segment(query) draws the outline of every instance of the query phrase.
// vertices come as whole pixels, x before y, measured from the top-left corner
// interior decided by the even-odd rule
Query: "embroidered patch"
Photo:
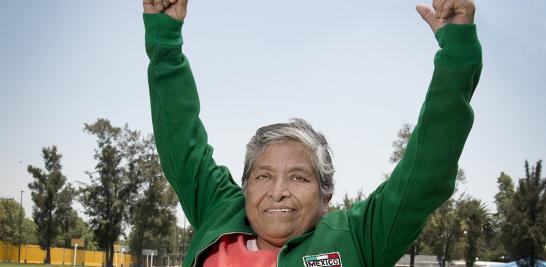
[[[342,264],[339,252],[330,252],[332,253],[327,253],[323,254],[306,256],[303,257],[304,265],[306,267],[342,267]]]

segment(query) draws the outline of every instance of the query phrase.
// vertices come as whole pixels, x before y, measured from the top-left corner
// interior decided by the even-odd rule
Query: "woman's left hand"
[[[435,34],[441,27],[447,24],[470,24],[474,22],[474,16],[476,7],[473,0],[433,0],[433,9],[428,6],[422,4],[416,5],[416,10],[429,25]]]

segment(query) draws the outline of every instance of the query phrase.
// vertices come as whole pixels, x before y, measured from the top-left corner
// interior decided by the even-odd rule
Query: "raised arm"
[[[207,142],[207,135],[204,127],[199,117],[199,100],[195,82],[187,58],[183,55],[181,47],[182,43],[181,31],[182,21],[186,14],[187,1],[164,1],[144,0],[144,18],[146,33],[145,37],[146,51],[150,61],[148,69],[148,77],[153,127],[158,151],[162,167],[166,177],[178,196],[185,214],[192,225],[197,229],[215,209],[218,198],[242,198],[241,190],[233,180],[227,168],[216,165],[212,157],[213,149]]]
[[[473,122],[473,113],[469,102],[478,82],[481,69],[481,49],[473,22],[474,4],[468,0],[433,0],[434,11],[426,6],[418,6],[417,10],[433,30],[441,48],[437,53],[434,60],[435,70],[419,116],[418,122],[408,143],[404,157],[397,165],[388,181],[383,184],[364,202],[356,204],[348,212],[355,239],[360,240],[361,249],[366,261],[366,266],[393,266],[417,236],[431,213],[452,195],[454,187],[459,158]]]

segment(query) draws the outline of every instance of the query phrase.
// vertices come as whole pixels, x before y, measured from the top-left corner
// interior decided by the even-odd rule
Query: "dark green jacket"
[[[438,31],[436,36],[441,48],[436,55],[434,74],[414,130],[404,156],[393,171],[390,179],[381,185],[364,201],[355,204],[348,210],[330,212],[305,234],[288,241],[282,248],[278,257],[278,266],[318,266],[337,263],[337,261],[320,261],[321,256],[338,257],[344,267],[367,266],[393,266],[420,232],[430,214],[452,195],[460,156],[473,122],[473,114],[469,101],[478,82],[481,68],[481,50],[474,25],[447,25]],[[198,266],[206,254],[206,250],[223,235],[233,233],[254,234],[245,215],[243,190],[236,184],[227,168],[216,164],[213,158],[213,149],[207,142],[207,134],[199,116],[200,106],[196,87],[187,58],[182,53],[181,23],[163,14],[145,14],[146,50],[150,60],[148,71],[153,126],[158,150],[165,175],[177,194],[188,219],[196,231],[183,266]]]

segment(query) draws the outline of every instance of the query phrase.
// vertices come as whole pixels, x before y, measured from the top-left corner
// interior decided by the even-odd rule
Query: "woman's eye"
[[[269,176],[267,175],[259,175],[254,179],[259,180],[265,180],[269,178]]]
[[[308,180],[305,178],[306,177],[295,175],[297,176],[293,176],[292,179],[299,182],[304,182]]]

